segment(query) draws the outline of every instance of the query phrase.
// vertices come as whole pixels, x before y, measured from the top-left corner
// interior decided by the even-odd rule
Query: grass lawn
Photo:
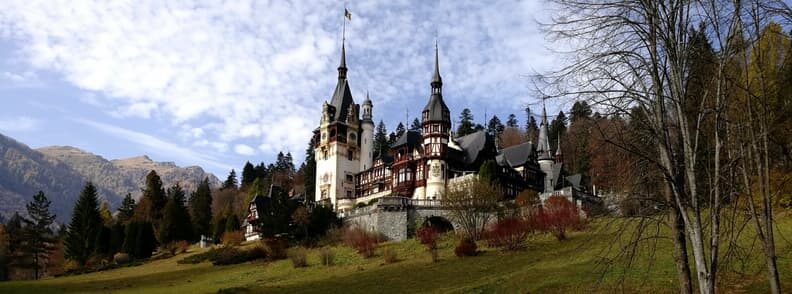
[[[38,281],[17,281],[0,283],[0,293],[212,293],[224,289],[230,292],[270,293],[325,293],[340,292],[355,293],[388,292],[409,293],[426,292],[449,293],[601,293],[623,292],[677,293],[670,239],[657,239],[655,246],[648,242],[640,247],[632,265],[625,268],[625,259],[613,260],[609,271],[603,274],[602,266],[610,255],[605,250],[627,239],[616,237],[615,230],[607,224],[611,219],[595,221],[588,231],[572,233],[569,240],[560,243],[548,236],[539,236],[529,241],[526,249],[514,252],[502,252],[484,247],[484,243],[478,243],[482,253],[478,256],[460,259],[452,254],[456,240],[448,233],[440,244],[440,261],[433,264],[425,248],[415,240],[385,243],[380,248],[390,247],[396,251],[399,261],[392,264],[385,264],[381,255],[365,260],[352,250],[342,246],[334,247],[335,265],[327,267],[319,264],[319,249],[308,250],[309,267],[294,269],[289,260],[270,262],[261,261],[229,266],[212,266],[209,262],[193,265],[176,263],[187,255],[150,262],[142,265],[89,274],[47,279]],[[759,245],[744,242],[746,252],[753,252],[753,258],[727,263],[720,288],[722,292],[735,293],[768,292]],[[792,217],[782,217],[779,225],[778,242],[779,264],[783,287],[792,285],[792,242]],[[198,253],[201,249],[193,249],[189,254]],[[657,227],[661,232],[667,228]]]

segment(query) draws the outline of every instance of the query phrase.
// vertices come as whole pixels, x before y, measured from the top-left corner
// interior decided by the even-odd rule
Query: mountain
[[[166,188],[178,182],[188,191],[193,191],[204,177],[208,177],[212,186],[217,187],[221,182],[213,175],[196,166],[180,167],[171,162],[156,162],[145,156],[114,160],[108,160],[100,156],[69,146],[55,146],[40,148],[35,150],[0,133],[0,216],[7,218],[17,211],[21,212],[25,210],[25,205],[37,191],[42,190],[52,202],[51,208],[61,222],[68,221],[73,206],[86,181],[92,181],[97,187],[101,197],[107,200],[115,208],[127,193],[131,193],[135,199],[140,197],[146,174],[153,169],[160,175]]]

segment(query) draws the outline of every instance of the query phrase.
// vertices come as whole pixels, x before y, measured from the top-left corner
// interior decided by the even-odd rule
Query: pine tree
[[[315,194],[316,164],[314,150],[314,141],[313,137],[312,137],[305,152],[304,184],[305,190],[305,197],[306,201],[313,201],[315,198]]]
[[[39,279],[40,275],[40,270],[46,267],[49,255],[53,248],[56,241],[51,226],[56,216],[50,213],[49,207],[52,202],[47,199],[43,192],[39,191],[33,198],[31,202],[26,205],[27,212],[30,219],[25,229],[26,245],[23,249],[27,252],[26,256],[32,257],[32,267],[34,270],[34,275],[35,279]]]
[[[386,155],[389,149],[387,130],[385,125],[383,121],[380,121],[376,129],[374,139],[373,150],[375,157],[378,156]]]
[[[462,110],[462,111],[459,117],[460,120],[457,128],[456,135],[458,137],[464,136],[475,132],[474,124],[473,121],[474,119],[470,109],[466,108]]]
[[[238,184],[235,170],[233,169],[232,169],[229,174],[227,178],[223,183],[221,189],[229,189],[231,188],[236,189]]]
[[[154,227],[152,223],[148,222],[142,222],[137,225],[137,234],[134,239],[135,242],[133,254],[132,255],[137,258],[146,258],[151,257],[154,250],[157,246],[157,241],[154,232]]]
[[[121,206],[117,209],[118,213],[117,216],[118,222],[125,223],[132,219],[135,210],[136,204],[135,200],[132,198],[131,193],[127,193],[122,202]]]
[[[131,221],[126,224],[124,232],[125,238],[122,247],[124,252],[130,255],[134,256],[135,252],[136,245],[139,227],[140,222],[136,221]]]
[[[507,121],[506,126],[510,128],[517,128],[519,123],[514,114],[509,114]]]
[[[167,244],[174,241],[185,240],[192,240],[192,228],[190,216],[185,205],[185,192],[178,183],[168,189],[168,201],[163,212],[163,218],[159,228],[159,242],[162,244]]]
[[[154,223],[158,223],[162,216],[162,210],[167,202],[166,194],[161,179],[156,172],[152,170],[146,177],[146,185],[135,211],[135,219]]]
[[[581,101],[576,101],[573,105],[570,112],[571,118],[571,123],[573,124],[577,121],[584,119],[590,118],[592,114],[592,109],[585,100]]]
[[[531,141],[536,142],[538,135],[538,124],[536,120],[532,114],[530,108],[528,107],[527,106],[525,110],[526,114],[526,135],[529,141]]]
[[[402,136],[406,131],[405,126],[400,122],[397,126],[395,130],[396,139]]]
[[[9,266],[8,268],[9,262],[9,236],[5,226],[1,220],[0,223],[0,281],[4,281],[8,280],[9,276]]]
[[[566,116],[563,111],[560,111],[556,118],[550,123],[548,136],[550,140],[551,149],[556,150],[558,142],[559,136],[562,137],[566,134],[567,124],[567,120]]]
[[[211,227],[212,213],[211,209],[212,205],[212,201],[211,186],[210,188],[208,177],[205,177],[198,186],[195,192],[191,194],[189,207],[190,207],[191,216],[195,238],[196,239],[202,235],[207,236],[211,236]]]
[[[487,127],[487,132],[492,135],[498,137],[499,137],[505,128],[503,124],[501,122],[497,115],[494,115],[489,121]]]
[[[249,161],[247,161],[244,166],[242,172],[241,186],[244,188],[249,186],[253,181],[256,177],[256,173],[255,168]]]
[[[7,275],[9,270],[14,267],[29,267],[32,259],[23,248],[27,246],[25,232],[25,226],[26,222],[22,216],[15,212],[13,216],[10,218],[5,227],[7,235],[7,240],[5,252],[6,252],[6,271]]]
[[[226,227],[227,218],[225,214],[221,215],[216,216],[214,224],[213,233],[213,239],[216,243],[220,240],[222,236],[225,231]]]
[[[225,227],[225,231],[227,232],[238,231],[240,230],[240,223],[238,219],[235,214],[230,214],[226,219]]]
[[[410,127],[411,130],[421,130],[421,123],[419,119],[417,118],[415,118],[412,123]]]
[[[67,256],[76,261],[83,266],[96,248],[96,238],[102,225],[102,220],[98,208],[98,197],[96,187],[89,181],[82,191],[80,196],[75,205],[65,241],[66,245],[66,252]]]

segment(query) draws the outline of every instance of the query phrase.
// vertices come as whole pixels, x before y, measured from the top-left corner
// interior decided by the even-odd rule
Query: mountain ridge
[[[178,182],[186,191],[193,191],[204,177],[208,177],[212,187],[217,187],[221,184],[217,177],[196,165],[180,167],[173,162],[156,162],[146,155],[109,160],[101,156],[73,146],[57,145],[34,149],[10,137],[0,134],[0,216],[8,218],[15,212],[23,213],[26,204],[37,191],[42,190],[52,202],[52,211],[57,214],[59,223],[67,221],[76,200],[85,183],[90,180],[97,186],[101,198],[106,200],[115,208],[127,193],[132,194],[133,198],[138,199],[142,193],[145,177],[151,170],[155,170],[160,176],[166,188]]]

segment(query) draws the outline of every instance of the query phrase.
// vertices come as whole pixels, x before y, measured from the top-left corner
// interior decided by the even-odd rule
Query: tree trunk
[[[677,271],[677,276],[679,283],[679,289],[681,294],[688,294],[692,293],[692,287],[687,250],[685,231],[684,222],[681,215],[673,204],[669,210],[672,233],[672,238],[674,242],[674,259]],[[673,201],[670,197],[670,192],[666,190],[667,195],[667,199]]]

